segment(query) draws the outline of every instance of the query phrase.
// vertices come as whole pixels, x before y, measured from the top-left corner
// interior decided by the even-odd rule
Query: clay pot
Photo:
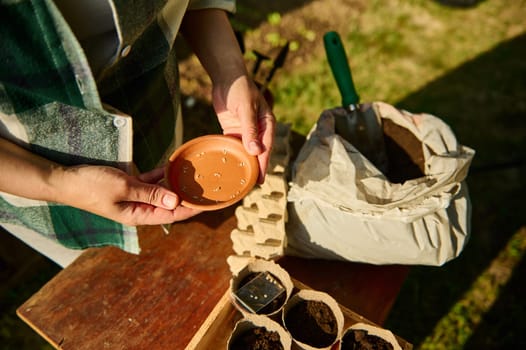
[[[231,136],[221,135],[206,135],[191,140],[176,149],[169,159],[165,169],[165,178],[169,188],[181,197],[181,204],[186,207],[202,210],[215,210],[224,208],[237,202],[249,193],[256,183],[259,173],[259,166],[256,157],[248,154],[239,139]]]
[[[228,340],[227,345],[227,350],[243,350],[256,348],[257,343],[257,349],[274,350],[287,350],[291,349],[292,340],[290,334],[278,323],[263,315],[250,314],[245,316],[244,318],[237,322]]]
[[[282,315],[283,324],[292,337],[294,342],[300,349],[309,350],[330,349],[339,339],[342,332],[344,321],[344,316],[337,302],[328,294],[320,291],[310,290],[301,290],[292,296],[284,307]]]

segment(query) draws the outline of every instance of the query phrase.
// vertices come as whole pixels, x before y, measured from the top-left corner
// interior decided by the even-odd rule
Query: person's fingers
[[[241,136],[243,144],[248,153],[252,155],[257,155],[261,154],[264,150],[264,148],[260,141],[258,137],[258,128],[257,109],[255,105],[251,104],[242,104],[237,111],[241,124]]]
[[[129,191],[129,194],[125,201],[128,202],[138,202],[148,204],[157,207],[172,210],[178,206],[179,202],[179,197],[174,193],[163,187],[162,186],[137,182],[138,183],[133,183]]]
[[[185,207],[180,205],[173,212],[174,221],[181,221],[187,219],[196,215],[202,212],[201,210],[198,210]]]
[[[142,181],[148,183],[153,184],[157,183],[164,178],[165,170],[162,166],[161,168],[157,168],[145,173],[140,174],[137,178]]]
[[[257,181],[258,184],[262,184],[265,180],[266,172],[267,171],[269,158],[268,153],[265,152],[257,156],[257,159],[259,167],[259,173]]]
[[[262,108],[261,112],[261,116],[259,118],[259,128],[264,151],[258,155],[258,161],[260,169],[260,174],[258,179],[258,183],[263,183],[266,174],[271,153],[274,141],[274,137],[276,122],[274,115],[266,108]]]
[[[185,220],[202,212],[201,211],[180,206],[176,207],[174,210],[170,210],[153,206],[145,203],[131,202],[126,203],[122,203],[123,211],[128,218],[128,224],[133,226],[138,225],[151,225],[168,224],[179,221]]]

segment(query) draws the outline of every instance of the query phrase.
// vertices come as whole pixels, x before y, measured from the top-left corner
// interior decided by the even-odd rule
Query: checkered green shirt
[[[122,0],[112,2],[120,39],[118,52],[126,50],[127,55],[121,55],[103,71],[101,78],[95,81],[82,48],[63,17],[51,0],[0,0],[0,135],[44,157],[66,165],[81,164],[104,164],[128,169],[133,161],[142,172],[160,165],[166,152],[173,148],[176,115],[179,108],[179,96],[177,62],[172,47],[173,39],[166,36],[159,14],[166,0],[139,0],[132,3]],[[136,229],[75,208],[53,203],[30,200],[0,192],[0,226],[19,227],[40,233],[70,248],[79,249],[98,246],[113,245],[135,254],[139,251]],[[233,10],[233,1],[200,0],[202,5],[191,4],[195,7],[216,7]],[[103,103],[125,112],[125,116],[110,113]],[[169,0],[183,3],[186,8],[186,0]]]

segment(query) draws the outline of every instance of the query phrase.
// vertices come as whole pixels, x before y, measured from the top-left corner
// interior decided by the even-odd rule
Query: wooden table
[[[140,233],[142,252],[137,256],[126,253],[116,248],[95,248],[87,250],[72,264],[60,272],[18,309],[18,315],[38,333],[58,349],[184,349],[198,340],[204,324],[210,323],[211,315],[217,315],[219,302],[224,301],[231,274],[225,259],[233,253],[230,233],[237,223],[232,207],[221,211],[203,213],[187,222],[174,224],[167,236],[158,226],[145,228]],[[363,264],[284,257],[278,261],[294,278],[312,288],[328,292],[342,305],[378,324],[383,323],[408,272],[408,266],[375,266]]]

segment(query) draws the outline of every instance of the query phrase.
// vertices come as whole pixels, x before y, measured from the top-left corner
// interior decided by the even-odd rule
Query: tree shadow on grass
[[[526,339],[524,336],[526,333],[526,303],[523,298],[526,294],[526,284],[523,277],[526,276],[526,260],[523,256],[522,262],[514,269],[513,275],[504,288],[500,292],[499,298],[485,315],[483,319],[465,346],[464,349],[503,349],[507,348],[512,349],[526,348]]]
[[[514,232],[526,223],[524,217],[526,188],[524,184],[526,177],[526,59],[526,35],[522,35],[496,46],[490,51],[466,63],[397,103],[397,107],[414,112],[427,112],[440,117],[451,126],[459,142],[475,149],[476,153],[467,181],[473,206],[471,239],[461,256],[441,267],[423,267],[417,266],[413,268],[385,325],[418,346],[454,304],[470,287],[473,282],[492,261]],[[513,339],[520,339],[524,333],[526,322],[526,313],[514,313],[515,320],[510,322],[505,298],[513,299],[516,306],[525,309],[526,301],[520,294],[521,288],[513,288],[521,283],[516,277],[500,298],[479,331],[473,344],[485,344],[483,339],[492,323],[499,320],[507,320],[507,336]],[[525,270],[523,262],[517,273]]]

